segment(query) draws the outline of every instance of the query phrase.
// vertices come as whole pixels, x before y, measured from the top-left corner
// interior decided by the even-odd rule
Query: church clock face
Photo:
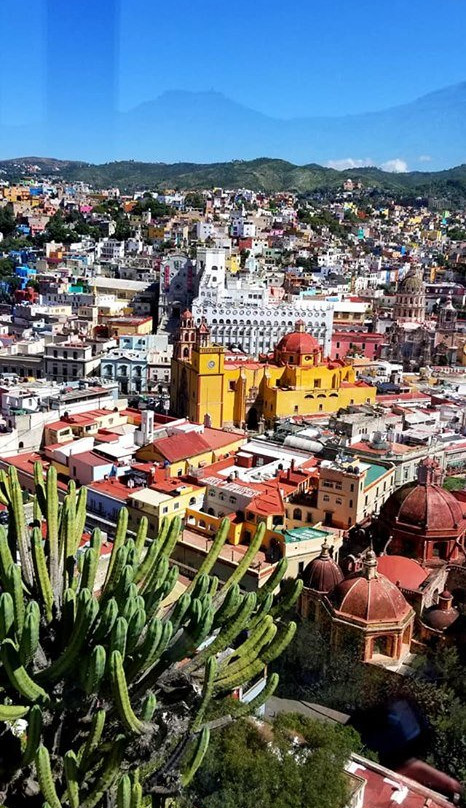
[[[208,367],[209,369],[213,369],[215,366],[215,362],[214,360],[210,360],[208,363]]]

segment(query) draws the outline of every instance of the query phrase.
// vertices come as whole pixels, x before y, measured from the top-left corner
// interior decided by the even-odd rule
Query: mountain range
[[[58,158],[78,157],[87,161],[126,160],[177,162],[183,160],[204,163],[254,159],[263,154],[301,164],[317,163],[336,168],[372,165],[398,171],[428,168],[437,171],[466,161],[466,81],[423,96],[406,104],[379,111],[345,116],[323,117],[311,111],[308,117],[286,119],[264,114],[236,102],[215,91],[195,93],[180,91],[165,92],[153,101],[141,104],[126,112],[113,111],[100,116],[64,114],[47,122],[32,122],[26,126],[10,126],[5,121],[0,131],[0,157],[12,157],[18,154],[53,154]]]
[[[98,164],[38,157],[23,157],[0,161],[0,177],[14,181],[31,175],[31,167],[35,167],[35,176],[38,182],[45,177],[56,177],[68,182],[81,181],[88,183],[95,188],[118,187],[124,192],[146,189],[178,188],[183,190],[219,187],[234,188],[247,188],[257,191],[272,192],[292,190],[297,192],[330,191],[341,187],[345,178],[360,180],[365,188],[373,188],[404,196],[432,196],[448,198],[454,202],[464,202],[466,198],[466,164],[440,172],[412,172],[396,173],[384,171],[375,167],[364,167],[341,170],[310,164],[301,166],[282,160],[270,158],[261,158],[249,161],[235,161],[203,164],[189,163],[149,163],[129,160]]]

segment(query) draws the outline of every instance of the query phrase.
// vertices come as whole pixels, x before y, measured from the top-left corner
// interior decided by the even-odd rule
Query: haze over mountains
[[[4,159],[22,154],[51,155],[65,159],[72,158],[94,162],[125,159],[172,162],[186,160],[205,163],[238,159],[248,160],[264,155],[303,164],[314,163],[340,168],[374,165],[397,171],[414,170],[438,170],[466,162],[466,81],[426,95],[410,103],[377,112],[337,117],[321,117],[312,113],[307,117],[286,120],[266,115],[237,103],[216,92],[193,93],[181,91],[167,92],[124,113],[105,110],[104,103],[101,116],[93,117],[65,115],[61,118],[15,127],[4,124],[0,130],[0,157]]]

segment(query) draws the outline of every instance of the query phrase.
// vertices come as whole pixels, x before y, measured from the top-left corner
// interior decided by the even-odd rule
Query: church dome
[[[452,595],[446,590],[439,595],[439,600],[437,605],[432,607],[423,613],[422,620],[426,625],[435,630],[440,631],[446,630],[459,616],[459,612],[452,604]]]
[[[277,345],[276,350],[281,353],[292,354],[307,354],[311,355],[316,351],[320,351],[320,346],[317,340],[311,335],[307,333],[304,329],[305,324],[302,320],[298,320],[295,325],[295,331],[283,336]]]
[[[420,293],[424,291],[424,285],[422,277],[414,270],[410,270],[400,283],[399,283],[397,291],[398,293],[407,295]]]
[[[343,579],[328,596],[335,612],[345,618],[368,624],[373,623],[400,623],[413,612],[410,606],[397,586],[377,571],[377,559],[373,550],[368,550],[364,558],[363,569],[352,574]]]
[[[452,494],[436,484],[424,484],[413,482],[404,485],[393,493],[386,501],[381,509],[380,516],[383,521],[391,525],[400,524],[421,527],[427,530],[437,530],[446,532],[458,530],[463,524],[464,517],[462,504]]]
[[[306,587],[321,593],[327,593],[334,589],[335,586],[341,582],[343,578],[343,574],[339,566],[330,555],[326,540],[322,546],[322,550],[319,556],[313,559],[306,567],[303,574],[303,580]]]

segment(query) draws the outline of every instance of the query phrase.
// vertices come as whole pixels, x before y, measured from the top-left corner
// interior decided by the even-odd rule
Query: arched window
[[[293,519],[297,520],[301,520],[302,518],[302,512],[300,508],[295,508],[293,511]]]
[[[185,358],[189,357],[189,350],[186,346],[183,350],[183,357]]]

